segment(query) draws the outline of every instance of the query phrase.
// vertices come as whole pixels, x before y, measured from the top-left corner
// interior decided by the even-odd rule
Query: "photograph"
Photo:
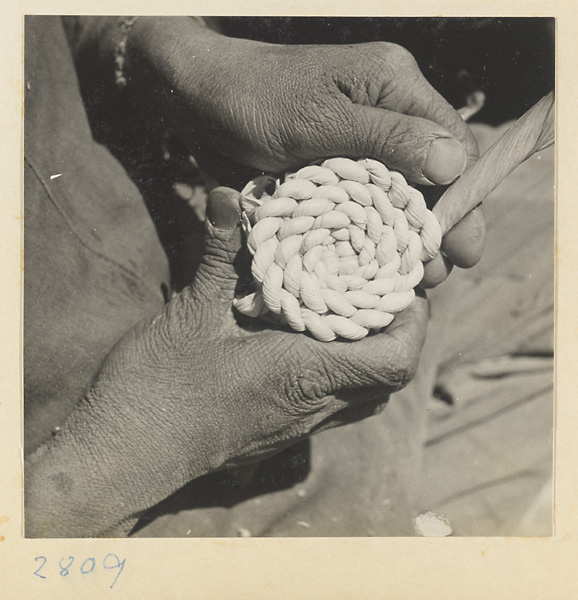
[[[556,18],[545,16],[98,16],[23,14],[23,314],[22,318],[24,538],[238,538],[551,537],[554,531],[554,393]]]

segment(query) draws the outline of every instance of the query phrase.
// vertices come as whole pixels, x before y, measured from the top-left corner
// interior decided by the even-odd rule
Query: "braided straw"
[[[406,308],[415,298],[414,289],[423,277],[423,263],[438,254],[441,242],[441,228],[435,216],[427,209],[422,193],[408,185],[401,173],[390,171],[380,162],[369,159],[355,161],[344,158],[332,158],[319,165],[311,165],[286,176],[283,184],[265,175],[250,182],[242,192],[243,224],[252,258],[253,292],[235,300],[234,305],[241,314],[271,319],[299,331],[307,330],[320,341],[330,341],[338,337],[356,341],[370,332],[385,327],[394,319],[394,314]],[[266,192],[274,186],[272,195]]]

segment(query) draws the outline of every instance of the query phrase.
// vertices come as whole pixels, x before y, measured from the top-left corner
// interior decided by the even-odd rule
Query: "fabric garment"
[[[51,429],[61,425],[72,407],[90,384],[103,359],[123,333],[138,321],[156,312],[164,304],[163,286],[168,290],[169,276],[167,259],[141,196],[122,167],[106,148],[94,142],[80,94],[75,70],[60,19],[56,17],[28,17],[26,21],[24,189],[25,203],[24,388],[25,394],[25,447],[29,452],[45,441]]]
[[[455,274],[432,295],[431,322],[418,376],[407,388],[392,397],[382,413],[364,421],[319,434],[258,465],[203,477],[189,484],[149,512],[135,528],[134,536],[382,536],[415,534],[413,520],[420,510],[444,510],[460,523],[455,533],[483,533],[477,522],[494,534],[508,519],[491,521],[474,489],[479,485],[520,472],[532,472],[531,484],[489,499],[507,504],[509,514],[526,509],[548,480],[551,457],[548,440],[552,430],[551,363],[526,363],[492,379],[492,385],[477,386],[480,370],[488,359],[512,360],[539,356],[551,361],[552,347],[553,268],[552,155],[546,153],[516,172],[516,186],[502,185],[487,203],[489,224],[488,252],[477,268]],[[155,313],[169,297],[169,289],[187,281],[203,244],[198,223],[182,236],[188,216],[176,223],[176,215],[189,215],[185,200],[167,197],[159,184],[170,182],[170,175],[141,177],[146,160],[134,153],[127,162],[102,144],[114,131],[96,128],[94,110],[84,100],[62,26],[58,17],[28,17],[26,22],[25,189],[25,295],[24,332],[25,426],[26,451],[32,451],[46,440],[79,400],[115,342],[135,323]],[[491,413],[495,419],[485,419],[484,446],[459,432]],[[508,406],[526,407],[527,412],[516,421],[515,436],[509,435],[502,418]],[[475,471],[472,447],[489,462],[510,467],[503,472]],[[543,391],[534,404],[518,402],[530,386]],[[461,492],[478,509],[457,508]],[[494,128],[478,129],[479,139],[496,137]],[[433,398],[433,390],[443,390],[445,402]],[[176,251],[174,228],[178,229],[181,252]],[[457,441],[446,447],[439,436]],[[532,198],[530,219],[526,197]],[[532,456],[519,450],[533,448]],[[454,463],[439,465],[452,456]]]

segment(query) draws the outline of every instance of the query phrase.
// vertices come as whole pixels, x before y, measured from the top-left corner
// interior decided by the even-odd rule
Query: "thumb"
[[[352,126],[353,144],[357,146],[357,153],[379,160],[392,169],[400,171],[413,183],[427,185],[438,184],[443,185],[451,183],[466,169],[467,155],[465,147],[445,127],[422,117],[408,115],[386,109],[353,104],[349,107]]]
[[[233,299],[238,278],[237,267],[238,254],[241,247],[241,235],[240,220],[241,216],[239,192],[230,188],[218,187],[211,192],[206,211],[205,244],[204,254],[193,283],[193,295],[198,301],[213,303],[217,302],[230,303]]]
[[[327,345],[327,372],[331,374],[332,392],[348,389],[356,389],[368,387],[378,387],[387,392],[393,392],[405,386],[414,377],[418,364],[419,358],[425,339],[428,316],[428,307],[424,292],[418,289],[418,294],[410,306],[397,314],[395,320],[383,331],[352,343],[332,343]]]

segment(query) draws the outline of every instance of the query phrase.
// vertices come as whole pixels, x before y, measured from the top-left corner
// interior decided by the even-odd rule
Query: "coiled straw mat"
[[[424,276],[423,264],[439,252],[442,234],[439,222],[428,208],[420,191],[410,186],[401,174],[372,159],[355,160],[333,157],[319,165],[311,165],[285,176],[283,182],[264,176],[251,180],[242,193],[243,223],[252,260],[253,290],[246,295],[235,299],[234,306],[242,314],[254,317],[266,317],[297,331],[308,331],[320,341],[330,341],[339,337],[354,341],[365,337],[370,331],[385,328],[394,318],[394,314],[409,306],[415,296],[414,289]]]

